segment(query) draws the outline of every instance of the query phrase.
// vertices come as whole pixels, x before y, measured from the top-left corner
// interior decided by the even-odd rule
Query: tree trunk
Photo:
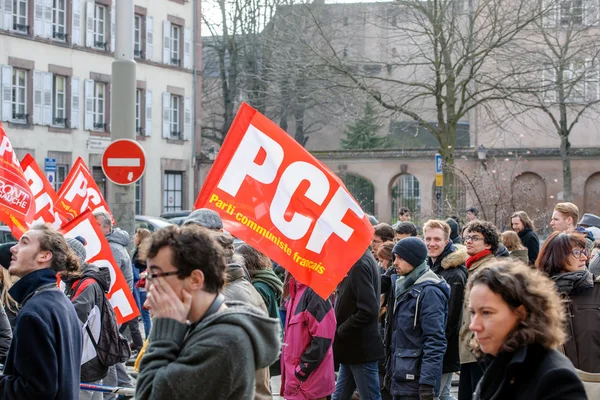
[[[573,202],[572,181],[572,177],[570,159],[570,144],[569,140],[568,135],[561,134],[561,140],[560,153],[562,162],[563,178],[563,200],[567,202]]]

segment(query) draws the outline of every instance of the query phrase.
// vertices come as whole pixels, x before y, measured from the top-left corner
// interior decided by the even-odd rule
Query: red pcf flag
[[[373,229],[367,216],[345,188],[341,180],[275,124],[245,103],[240,109],[195,204],[195,208],[208,208],[214,210],[222,217],[225,229],[234,235],[267,255],[292,273],[298,281],[308,285],[323,298],[328,297],[356,261],[361,257],[368,247],[373,235]]]
[[[66,219],[57,212],[54,207],[57,202],[57,194],[45,175],[41,170],[33,157],[28,153],[21,162],[21,166],[23,170],[28,185],[31,190],[35,200],[35,214],[32,224],[41,223],[49,223],[53,228],[58,229],[62,226]]]
[[[17,157],[5,132],[0,122],[0,219],[10,227],[12,233],[18,240],[28,228],[29,224],[33,221],[35,210],[34,201],[34,197],[28,185]]]
[[[87,167],[81,158],[79,157],[60,188],[56,205],[57,211],[68,216],[69,220],[78,216],[89,208],[93,212],[100,211],[104,211],[112,215],[107,204]]]
[[[89,209],[65,225],[61,230],[65,237],[73,238],[80,236],[85,239],[86,261],[101,267],[109,268],[111,279],[111,285],[107,297],[114,308],[118,324],[126,322],[136,317],[140,314],[130,289],[122,272],[117,265],[114,259],[108,242],[102,232],[100,227]]]

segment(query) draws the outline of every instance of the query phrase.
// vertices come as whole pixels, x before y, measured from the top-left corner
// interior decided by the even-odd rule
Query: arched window
[[[596,215],[600,215],[600,172],[596,172],[589,177],[586,181],[584,189],[584,213],[592,213]]]
[[[413,218],[417,218],[420,213],[421,207],[420,185],[418,179],[414,176],[410,174],[403,174],[396,177],[391,186],[391,195],[392,199],[391,203],[392,209],[392,222],[397,221],[398,215],[398,210],[402,207],[408,208],[411,212]]]
[[[512,183],[512,198],[514,211],[525,211],[529,217],[533,222],[537,232],[543,235],[547,234],[547,226],[551,217],[551,212],[547,207],[547,199],[546,184],[543,178],[537,174],[532,172],[526,172],[516,176]],[[510,219],[506,222],[510,227]]]
[[[350,173],[346,173],[341,176],[341,178],[348,190],[359,204],[365,213],[372,215],[374,214],[374,186],[371,181],[358,175],[355,175]]]

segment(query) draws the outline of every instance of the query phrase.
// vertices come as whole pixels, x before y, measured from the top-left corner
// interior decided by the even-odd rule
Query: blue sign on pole
[[[47,172],[56,171],[56,158],[45,158],[45,171]]]
[[[443,172],[442,166],[443,166],[442,156],[440,154],[436,154],[435,158],[436,174],[442,174]]]

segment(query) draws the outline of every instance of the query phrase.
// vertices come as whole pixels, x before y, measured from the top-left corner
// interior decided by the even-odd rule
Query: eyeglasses
[[[588,253],[587,249],[573,249],[571,252],[575,258],[579,258],[583,255],[587,257]]]
[[[164,277],[178,274],[178,271],[169,271],[171,272],[166,272],[156,273],[150,274],[149,272],[146,277],[147,281],[151,281],[155,279],[160,277]]]
[[[476,242],[480,240],[484,240],[484,238],[476,236],[467,236],[463,238],[463,242]]]

